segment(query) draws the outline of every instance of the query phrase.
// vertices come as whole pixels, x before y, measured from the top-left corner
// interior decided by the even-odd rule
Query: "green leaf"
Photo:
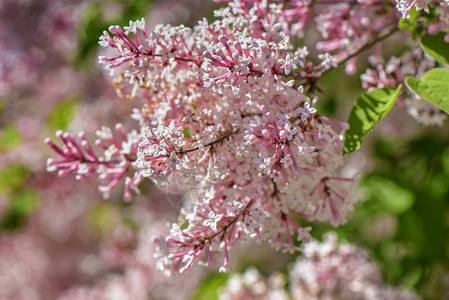
[[[19,131],[15,125],[13,124],[7,124],[1,129],[0,134],[0,152],[9,150],[20,144],[22,141],[22,137]]]
[[[0,116],[2,114],[4,110],[4,105],[3,100],[0,96]]]
[[[343,150],[343,154],[347,155],[360,148],[362,142],[365,135],[372,131],[380,120],[391,110],[397,99],[402,88],[400,84],[396,89],[392,88],[382,88],[367,92],[360,96],[355,103],[350,113],[348,120],[349,128],[345,134],[345,141]]]
[[[38,207],[40,201],[39,196],[37,192],[32,190],[21,190],[12,194],[10,200],[8,207],[0,222],[0,227],[7,230],[15,230],[20,228],[24,222],[27,216],[34,212]]]
[[[426,73],[419,79],[411,76],[407,76],[405,81],[409,89],[411,90],[420,97],[432,103],[449,114],[449,70],[441,68],[436,68],[431,70]]]
[[[219,299],[218,293],[220,288],[224,287],[229,277],[229,273],[210,273],[190,298],[192,300],[212,300]]]
[[[449,65],[449,43],[445,42],[444,37],[449,33],[441,31],[434,35],[427,34],[421,37],[421,46],[426,53],[432,57],[437,61],[443,64]]]
[[[400,186],[388,178],[377,176],[376,176],[366,178],[363,182],[362,185],[367,188],[372,198],[373,199],[378,202],[389,212],[396,214],[401,214],[405,212],[410,209],[413,205],[415,201],[415,197],[412,192]]]
[[[67,130],[69,126],[74,119],[78,109],[79,105],[79,101],[74,98],[67,98],[60,102],[50,113],[47,120],[47,128],[50,132],[54,132],[57,130]]]
[[[13,163],[15,164],[10,164],[4,167],[0,172],[0,193],[3,192],[13,190],[17,188],[22,185],[29,175],[30,171],[24,164],[20,163]]]

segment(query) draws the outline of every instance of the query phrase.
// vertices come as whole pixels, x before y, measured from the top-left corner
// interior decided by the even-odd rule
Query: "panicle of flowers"
[[[269,76],[258,76],[241,85],[248,90],[243,100],[241,96],[213,94],[214,98],[202,104],[202,108],[213,104],[216,109],[214,117],[207,115],[203,117],[207,126],[192,121],[188,130],[193,134],[190,138],[177,134],[173,135],[177,141],[160,142],[160,138],[153,131],[146,146],[154,150],[141,150],[138,154],[147,175],[158,183],[160,177],[168,173],[172,176],[192,177],[192,182],[199,183],[199,193],[190,202],[190,206],[182,217],[187,227],[181,230],[180,224],[173,224],[169,237],[160,240],[161,266],[166,272],[170,268],[178,269],[182,272],[189,268],[197,257],[203,257],[206,264],[211,263],[212,249],[224,251],[224,263],[220,270],[229,270],[228,246],[240,239],[253,238],[259,241],[268,240],[276,248],[291,251],[296,249],[294,240],[308,239],[310,228],[302,228],[294,218],[318,219],[339,225],[345,222],[344,216],[350,211],[356,198],[353,192],[354,179],[338,177],[334,172],[341,164],[341,137],[329,124],[345,126],[326,118],[316,116],[316,111],[302,92]],[[251,88],[250,84],[255,84],[257,88]],[[220,117],[220,111],[226,115]],[[201,109],[198,102],[197,110]],[[219,106],[225,104],[227,108]],[[163,149],[159,150],[162,143]]]
[[[307,25],[307,30],[317,30],[321,37],[314,45],[321,54],[323,62],[314,71],[318,74],[331,68],[335,68],[338,62],[346,62],[346,73],[353,75],[356,71],[357,56],[351,56],[358,51],[360,51],[374,40],[385,38],[397,30],[397,23],[400,17],[389,1],[369,0],[347,1],[338,1],[328,0],[322,1],[302,0],[276,1],[256,0],[244,0],[236,1],[229,0],[217,2],[230,2],[231,9],[246,10],[253,5],[252,9],[259,18],[270,13],[275,16],[275,22],[271,22],[273,17],[266,23],[262,20],[256,20],[266,27],[280,29],[289,36],[304,40],[304,33]],[[295,62],[293,61],[287,65],[295,66]],[[286,62],[296,57],[287,57]],[[290,68],[285,68],[287,76]],[[333,64],[328,60],[332,58]]]
[[[107,127],[103,127],[96,133],[98,138],[95,142],[96,146],[104,151],[101,155],[96,155],[90,142],[87,138],[84,132],[80,132],[77,139],[74,135],[59,130],[55,135],[62,141],[62,146],[58,146],[51,138],[46,138],[45,143],[57,153],[62,158],[58,159],[49,158],[47,161],[47,171],[52,172],[58,171],[58,176],[63,176],[74,173],[77,180],[87,178],[96,173],[100,180],[99,191],[103,193],[104,198],[109,198],[113,188],[124,178],[125,187],[124,198],[125,201],[130,201],[131,197],[131,189],[138,192],[137,186],[142,181],[143,177],[140,171],[134,169],[133,164],[137,154],[139,139],[139,134],[134,130],[127,134],[121,124],[117,124],[115,127],[118,137],[114,136],[112,130]]]
[[[415,76],[420,77],[427,71],[435,67],[436,63],[435,60],[425,54],[419,47],[413,50],[404,52],[400,57],[391,57],[386,64],[379,63],[372,68],[367,70],[361,75],[362,87],[368,90],[376,88],[391,87],[396,87],[400,84],[405,85],[405,80],[406,76]],[[417,121],[425,125],[438,125],[442,126],[443,122],[447,119],[447,115],[434,105],[422,99],[407,89],[399,96],[399,101],[405,105],[408,113]]]
[[[253,268],[249,269],[243,274],[234,274],[228,281],[227,285],[220,295],[220,299],[224,300],[243,299],[288,299],[292,300],[309,299],[317,300],[340,299],[356,299],[360,300],[377,299],[388,299],[419,300],[419,296],[408,290],[403,290],[382,284],[379,270],[375,262],[370,260],[366,251],[352,244],[337,244],[336,234],[327,234],[322,243],[314,240],[302,245],[302,254],[290,268],[288,276],[288,290],[286,286],[286,279],[280,274],[272,274],[268,280],[264,278]]]
[[[316,47],[318,51],[333,52],[338,51],[335,60],[342,60],[366,46],[372,40],[380,38],[385,35],[394,31],[398,20],[396,12],[387,5],[377,5],[380,1],[358,1],[361,5],[354,7],[352,3],[346,3],[342,2],[334,5],[329,5],[320,11],[315,18],[316,28],[320,33],[323,40],[317,42]],[[357,57],[353,57],[346,62],[346,72],[353,75],[356,71]]]
[[[353,188],[356,179],[338,176],[338,169],[342,164],[342,134],[347,125],[318,115],[303,87],[293,80],[285,81],[283,77],[299,70],[304,78],[324,67],[308,61],[308,48],[293,49],[282,25],[282,7],[261,1],[249,6],[238,0],[215,12],[217,20],[210,24],[203,19],[192,29],[181,26],[158,25],[150,34],[143,27],[143,21],[124,29],[114,26],[101,39],[100,44],[116,51],[115,55],[99,58],[107,69],[120,71],[119,79],[132,89],[130,96],[145,100],[143,108],[132,115],[142,127],[135,165],[143,175],[161,186],[182,178],[195,192],[186,201],[178,223],[172,224],[169,236],[156,238],[158,266],[166,275],[176,271],[185,272],[196,260],[206,264],[212,263],[212,251],[224,251],[224,260],[220,271],[229,271],[229,248],[235,241],[251,238],[259,242],[268,241],[276,248],[291,252],[297,250],[297,241],[309,239],[310,227],[304,228],[298,223],[299,219],[328,221],[337,226],[345,222],[345,215],[350,211],[357,198]]]
[[[173,270],[186,271],[197,259],[207,264],[212,261],[212,250],[224,251],[223,271],[229,270],[228,248],[236,241],[249,238],[269,242],[273,247],[287,251],[297,251],[297,240],[308,240],[310,229],[299,225],[301,219],[326,221],[335,226],[342,224],[357,198],[354,188],[355,179],[339,176],[338,170],[342,165],[342,134],[348,126],[319,115],[314,107],[318,90],[315,81],[332,68],[347,62],[347,73],[354,73],[357,54],[396,32],[399,15],[391,3],[373,0],[344,3],[329,1],[287,1],[235,0],[215,11],[216,20],[210,23],[205,18],[192,28],[184,26],[159,25],[147,32],[143,18],[125,27],[111,26],[100,39],[100,45],[110,50],[106,56],[99,56],[99,62],[116,77],[114,85],[118,94],[144,101],[141,108],[133,111],[132,117],[141,128],[139,137],[134,136],[130,153],[111,138],[105,138],[109,145],[99,144],[106,154],[98,159],[84,144],[78,146],[68,134],[60,136],[64,144],[64,149],[48,144],[65,159],[59,161],[49,160],[49,170],[59,170],[61,174],[76,172],[79,178],[87,177],[96,171],[105,182],[102,189],[106,196],[127,172],[135,174],[125,179],[125,198],[129,200],[129,189],[135,187],[145,176],[162,186],[167,186],[170,182],[183,180],[190,192],[178,223],[173,225],[167,237],[159,238],[158,266],[169,275]],[[379,65],[362,76],[365,88],[391,86],[403,83],[405,76],[429,70],[435,63],[411,53],[390,61],[386,67]],[[314,20],[322,39],[316,43],[320,53],[312,59],[307,46],[295,48],[289,40],[301,36],[306,20]],[[418,101],[404,100],[410,112],[424,123],[440,123],[445,117],[430,104],[414,105]],[[402,4],[425,9],[425,1],[402,2]],[[437,26],[442,26],[444,17],[439,17]],[[440,6],[444,9],[448,6],[446,1]]]

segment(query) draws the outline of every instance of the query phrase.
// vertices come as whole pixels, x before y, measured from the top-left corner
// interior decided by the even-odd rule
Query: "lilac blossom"
[[[98,173],[99,178],[102,182],[99,188],[105,198],[109,197],[112,189],[117,185],[122,178],[125,178],[125,187],[124,200],[128,202],[131,198],[131,189],[138,192],[137,185],[143,180],[143,175],[138,171],[134,172],[133,164],[134,158],[137,154],[139,138],[136,131],[125,134],[122,124],[117,124],[116,128],[119,138],[114,137],[110,128],[105,127],[97,131],[97,136],[96,145],[104,151],[102,156],[97,156],[86,137],[85,132],[79,134],[80,143],[74,136],[65,132],[59,131],[55,134],[63,143],[62,147],[57,146],[50,138],[45,139],[46,144],[62,157],[59,161],[51,158],[47,160],[47,171],[58,171],[59,176],[75,173],[78,180],[84,178],[90,177],[93,173]]]
[[[99,45],[108,50],[97,59],[114,78],[114,86],[118,95],[140,101],[141,107],[133,110],[132,117],[138,124],[139,130],[128,133],[119,125],[115,136],[108,127],[97,131],[102,154],[98,156],[82,133],[80,142],[68,133],[57,133],[63,144],[59,146],[47,138],[46,143],[63,159],[48,161],[48,169],[63,175],[74,173],[81,179],[97,173],[101,183],[100,189],[106,197],[123,177],[125,182],[125,200],[130,201],[130,192],[146,177],[161,188],[168,188],[172,182],[183,182],[186,193],[178,222],[173,224],[169,234],[155,239],[157,268],[167,275],[188,270],[196,263],[210,265],[217,252],[222,252],[223,262],[220,271],[230,271],[229,254],[232,245],[249,238],[268,243],[276,249],[292,253],[299,249],[296,241],[310,239],[309,227],[304,228],[299,220],[327,222],[334,226],[343,225],[358,198],[355,176],[341,176],[343,139],[347,124],[320,115],[314,106],[319,97],[317,80],[333,69],[344,63],[349,74],[356,71],[356,57],[364,50],[396,32],[400,16],[394,6],[375,1],[340,2],[236,0],[214,12],[215,21],[200,20],[194,27],[159,25],[148,31],[144,19],[130,22],[129,27],[111,26],[100,38]],[[322,39],[316,43],[319,54],[311,58],[307,46],[295,48],[292,37],[302,37],[307,19],[313,20]],[[381,80],[401,82],[393,76],[378,76]],[[314,12],[314,4],[324,5]]]
[[[109,191],[130,167],[138,183],[141,176],[151,178],[157,185],[164,186],[179,178],[185,178],[197,191],[194,198],[186,200],[186,205],[195,205],[195,210],[182,217],[188,220],[187,227],[176,227],[168,237],[159,239],[158,265],[167,275],[176,270],[184,273],[200,258],[208,265],[213,251],[224,252],[224,262],[221,270],[229,270],[229,247],[237,241],[247,237],[269,242],[277,249],[291,252],[297,249],[293,241],[294,236],[308,239],[307,232],[294,219],[293,215],[310,220],[319,219],[340,226],[356,200],[353,178],[340,177],[336,175],[341,162],[342,133],[344,129],[328,125],[328,119],[317,115],[311,101],[293,81],[287,83],[277,74],[283,74],[292,57],[300,57],[305,74],[323,71],[329,66],[320,64],[315,66],[306,60],[306,50],[301,48],[303,55],[295,55],[287,35],[279,26],[261,27],[254,21],[256,17],[273,24],[282,21],[282,11],[275,7],[255,6],[251,8],[235,3],[215,12],[222,19],[211,24],[203,20],[194,27],[159,25],[151,33],[145,29],[144,20],[133,22],[125,29],[113,25],[100,39],[100,45],[114,49],[116,54],[100,57],[99,61],[113,74],[118,72],[123,84],[131,87],[129,97],[142,99],[146,102],[137,117],[141,130],[140,137],[132,141],[131,153],[124,153],[121,142],[116,141],[108,130],[103,130],[101,138],[106,140],[111,146],[96,143],[106,152],[98,158],[88,148],[60,135],[65,145],[63,150],[48,142],[65,160],[59,161],[49,160],[49,168],[58,170],[63,174],[77,171],[81,177],[97,171]],[[330,67],[336,67],[335,62],[326,55]],[[317,128],[326,128],[325,135]]]
[[[274,273],[266,279],[254,268],[250,268],[242,274],[233,274],[220,294],[220,300],[255,299],[274,299],[297,300],[305,299],[318,300],[324,300],[355,299],[359,300],[380,299],[417,300],[421,298],[409,290],[395,288],[382,284],[379,270],[375,262],[370,260],[366,251],[352,244],[337,244],[336,234],[327,234],[322,243],[314,240],[302,245],[302,255],[298,257],[289,270],[287,279],[282,273]]]

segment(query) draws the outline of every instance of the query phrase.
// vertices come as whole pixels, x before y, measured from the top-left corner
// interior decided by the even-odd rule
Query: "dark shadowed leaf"
[[[445,32],[440,32],[434,35],[427,34],[421,37],[421,45],[425,52],[432,57],[437,61],[444,64],[449,65],[449,43],[445,42],[444,37],[449,33]]]

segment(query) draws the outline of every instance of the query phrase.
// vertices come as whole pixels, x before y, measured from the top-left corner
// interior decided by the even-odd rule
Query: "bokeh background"
[[[161,23],[194,25],[195,21],[205,16],[212,18],[212,11],[217,5],[201,0],[104,0],[100,1],[76,0],[1,0],[0,5],[0,299],[215,299],[230,276],[199,267],[189,271],[187,275],[167,280],[156,270],[153,259],[152,238],[166,231],[166,222],[175,222],[181,205],[182,195],[157,189],[148,181],[143,182],[141,195],[135,197],[131,203],[123,203],[121,188],[106,201],[96,189],[95,177],[78,183],[72,176],[60,178],[46,171],[46,159],[54,155],[43,143],[45,136],[53,137],[58,128],[74,133],[83,130],[94,140],[96,129],[122,122],[128,130],[137,126],[128,120],[136,101],[119,98],[111,85],[112,79],[95,61],[99,53],[98,38],[110,25],[126,25],[129,21],[145,17],[149,28]],[[425,299],[449,299],[449,126],[447,121],[442,127],[423,127],[406,114],[403,108],[395,107],[366,140],[361,150],[348,156],[348,171],[360,170],[362,177],[360,185],[361,200],[346,225],[335,229],[319,223],[313,225],[312,235],[320,240],[326,231],[337,231],[339,238],[364,247],[377,262],[386,283],[413,289]],[[358,74],[347,77],[341,69],[331,72],[319,83],[323,93],[318,104],[318,111],[342,122],[346,119],[352,103],[362,92],[359,76],[367,66],[361,59]],[[276,253],[267,246],[246,243],[233,252],[233,272],[242,272],[253,265],[266,277],[274,271],[286,272],[296,256]],[[387,41],[391,54],[398,54],[405,49],[394,38]]]

